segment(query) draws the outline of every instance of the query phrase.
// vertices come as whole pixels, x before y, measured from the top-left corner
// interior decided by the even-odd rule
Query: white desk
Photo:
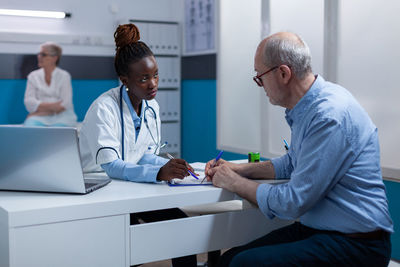
[[[170,187],[164,184],[143,184],[113,180],[108,186],[86,195],[77,195],[0,191],[0,267],[33,266],[61,266],[108,267],[126,266],[186,255],[202,253],[208,251],[235,246],[245,243],[270,231],[290,222],[280,220],[268,220],[256,209],[250,208],[237,212],[231,212],[137,225],[130,225],[129,213],[218,202],[238,198],[235,194],[212,186]]]

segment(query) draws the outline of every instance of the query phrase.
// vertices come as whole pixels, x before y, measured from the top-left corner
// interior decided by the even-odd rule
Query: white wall
[[[300,1],[286,0],[269,0],[269,20],[270,30],[269,34],[275,33],[281,31],[290,31],[298,34],[303,38],[310,48],[312,60],[312,69],[315,74],[323,74],[324,23],[324,1],[320,0],[304,0]],[[285,119],[285,109],[281,107],[271,105],[263,90],[262,89],[261,102],[261,108],[263,116],[261,118],[263,145],[261,150],[263,157],[272,157],[280,155],[286,152],[284,148],[282,139],[286,139],[290,144],[290,129]]]
[[[253,81],[254,71],[254,56],[257,46],[261,39],[261,0],[244,1],[240,0],[221,0],[219,8],[219,31],[217,67],[217,144],[220,149],[241,153],[246,153],[250,151],[258,151],[261,145],[259,94],[260,90]]]
[[[381,160],[384,176],[395,178],[400,178],[400,107],[399,103],[400,93],[399,73],[400,45],[400,36],[399,32],[400,18],[399,14],[400,6],[400,1],[396,0],[358,0],[346,1],[342,0],[339,6],[338,33],[338,55],[337,62],[338,68],[337,75],[338,83],[348,88],[366,110],[377,127],[380,140],[381,154]]]
[[[217,103],[218,147],[229,151],[246,154],[250,151],[259,151],[263,157],[271,157],[284,153],[283,144],[283,138],[290,140],[290,131],[284,117],[284,109],[271,105],[263,89],[258,87],[251,78],[255,75],[254,68],[254,54],[261,39],[272,33],[280,31],[290,31],[298,33],[306,40],[312,52],[313,60],[313,68],[316,73],[323,73],[323,48],[324,34],[323,30],[324,16],[324,1],[318,0],[304,0],[300,1],[286,0],[262,0],[257,1],[221,0],[219,10],[220,28],[217,73],[217,86],[218,94]]]
[[[38,44],[50,40],[62,43],[64,50],[64,54],[103,55],[114,55],[114,47],[113,33],[119,23],[125,23],[130,19],[166,21],[182,21],[183,0],[61,0],[17,0],[9,1],[1,0],[0,8],[63,11],[71,13],[73,17],[65,19],[53,19],[22,17],[0,16],[0,53],[38,53]]]

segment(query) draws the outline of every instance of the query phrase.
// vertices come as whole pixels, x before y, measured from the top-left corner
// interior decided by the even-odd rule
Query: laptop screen
[[[82,170],[79,153],[77,130],[70,127],[34,127],[12,126],[0,126],[0,141],[2,152],[0,155],[0,189],[11,190],[38,191],[54,192],[77,193],[84,193],[85,189]]]

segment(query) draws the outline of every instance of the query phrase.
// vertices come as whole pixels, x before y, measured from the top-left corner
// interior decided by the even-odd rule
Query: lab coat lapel
[[[136,133],[133,121],[130,113],[129,108],[125,101],[123,101],[123,112],[125,128],[124,131],[125,161],[130,162],[135,164],[139,161],[142,156],[140,155],[140,151],[138,151],[138,147],[135,142],[136,138]]]
[[[127,105],[125,102],[124,109],[124,114],[129,114],[123,117],[126,119],[124,120],[128,122],[125,131],[125,136],[126,144],[126,160],[135,164],[141,159],[148,148],[148,132],[143,120],[143,115],[141,121],[141,126],[136,140],[136,133],[134,124]],[[142,106],[142,110],[146,102],[143,101]]]

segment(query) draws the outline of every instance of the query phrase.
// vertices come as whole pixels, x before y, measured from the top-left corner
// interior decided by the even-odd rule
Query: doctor
[[[155,99],[158,83],[158,67],[153,53],[144,42],[139,41],[139,31],[134,24],[126,24],[118,27],[114,35],[116,44],[115,69],[123,85],[105,92],[91,105],[84,119],[80,133],[80,146],[84,172],[105,171],[110,177],[137,182],[155,182],[161,180],[169,180],[173,178],[184,178],[188,172],[188,166],[184,160],[180,159],[168,160],[158,156],[160,148],[161,135],[160,131],[161,123],[159,115],[159,107]]]
[[[92,103],[84,119],[80,133],[79,143],[84,172],[105,171],[110,177],[135,182],[146,182],[167,181],[173,178],[183,178],[188,175],[189,165],[182,159],[174,159],[168,160],[158,156],[161,141],[159,107],[155,99],[159,79],[158,74],[158,67],[153,53],[144,42],[140,41],[140,34],[138,28],[133,24],[119,25],[114,34],[116,46],[116,53],[114,63],[116,71],[123,85],[105,92]],[[141,220],[149,222],[187,217],[179,208],[131,214],[131,224],[137,224]],[[173,266],[197,266],[196,255],[172,259]]]

